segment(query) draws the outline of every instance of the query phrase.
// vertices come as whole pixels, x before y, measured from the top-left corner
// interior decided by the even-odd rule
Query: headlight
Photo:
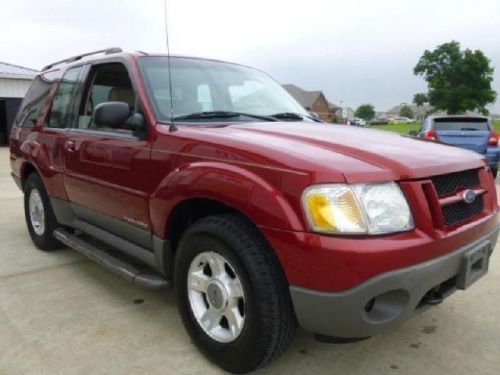
[[[350,185],[345,184],[318,185],[306,189],[303,195],[303,204],[310,227],[313,231],[334,234],[377,234],[397,232],[413,229],[414,225],[410,209],[400,187],[394,182],[387,183],[359,184]]]

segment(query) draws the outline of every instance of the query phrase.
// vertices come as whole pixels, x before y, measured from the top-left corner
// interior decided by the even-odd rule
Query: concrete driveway
[[[129,284],[115,275],[68,249],[47,253],[37,250],[31,242],[24,223],[22,195],[9,176],[8,150],[0,147],[0,374],[126,374],[130,373],[163,374],[220,374],[220,370],[205,360],[191,343],[181,324],[173,291],[146,291]],[[489,274],[475,285],[466,293],[458,292],[443,304],[431,309],[395,330],[360,343],[339,345],[316,343],[309,333],[299,330],[288,352],[261,372],[265,374],[466,374],[500,374],[500,250],[493,255]]]

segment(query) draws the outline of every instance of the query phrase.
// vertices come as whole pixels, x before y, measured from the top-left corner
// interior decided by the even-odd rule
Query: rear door
[[[138,136],[126,127],[102,128],[93,123],[92,118],[93,112],[97,105],[109,101],[119,101],[128,103],[134,112],[139,110],[131,76],[125,64],[120,62],[93,65],[88,73],[78,112],[78,118],[76,128],[69,130],[65,148],[65,169],[64,184],[74,212],[82,220],[147,248],[151,247],[150,224],[148,202],[150,179],[150,141],[144,136]]]
[[[465,117],[451,117],[449,118],[436,118],[434,121],[434,129],[436,132],[436,140],[471,150],[482,154],[486,153],[489,137],[491,132],[487,118]]]

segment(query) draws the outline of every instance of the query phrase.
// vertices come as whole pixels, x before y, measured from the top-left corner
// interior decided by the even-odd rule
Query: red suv
[[[484,158],[470,151],[382,131],[319,123],[265,73],[241,65],[205,59],[123,52],[115,48],[73,57],[48,66],[36,77],[17,115],[10,140],[12,175],[25,195],[25,214],[29,232],[38,249],[52,250],[64,243],[138,285],[156,289],[174,284],[183,321],[194,342],[207,357],[228,371],[243,373],[260,367],[282,354],[291,341],[297,324],[322,338],[363,339],[397,325],[485,275],[498,234],[498,209],[494,180]]]

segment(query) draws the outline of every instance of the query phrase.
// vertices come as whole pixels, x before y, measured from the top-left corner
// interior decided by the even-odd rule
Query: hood
[[[361,182],[411,179],[443,174],[469,169],[482,167],[486,164],[481,156],[473,152],[455,147],[375,129],[359,128],[342,125],[296,122],[265,122],[263,123],[249,123],[213,126],[182,126],[187,133],[200,139],[204,146],[192,151],[207,156],[207,142],[217,147],[231,150],[225,157],[246,162],[250,161],[271,166],[304,172],[314,175],[315,183],[336,182],[340,179],[350,182]]]

